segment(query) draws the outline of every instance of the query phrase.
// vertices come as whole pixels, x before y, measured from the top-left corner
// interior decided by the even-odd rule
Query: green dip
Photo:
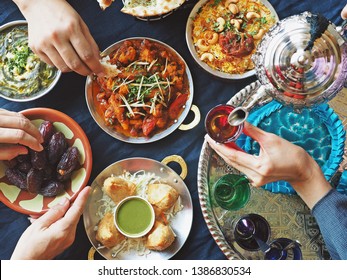
[[[139,198],[133,198],[128,200],[121,204],[117,212],[116,218],[118,227],[122,231],[126,234],[132,235],[136,235],[141,233],[148,229],[151,223],[152,219],[152,212],[150,206],[143,200]]]
[[[28,34],[27,25],[20,25],[5,30],[0,33],[0,93],[5,96],[20,99],[34,96],[49,86],[55,78],[57,74],[57,69],[41,61],[38,56],[36,56],[28,46]]]

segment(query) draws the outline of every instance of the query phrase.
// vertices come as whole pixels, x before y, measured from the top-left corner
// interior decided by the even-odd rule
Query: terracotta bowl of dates
[[[92,166],[92,153],[90,144],[88,139],[82,128],[70,117],[63,113],[53,109],[45,108],[32,108],[20,112],[29,119],[40,131],[44,139],[43,145],[45,149],[41,152],[36,152],[29,149],[28,155],[21,155],[10,161],[0,161],[0,201],[12,209],[23,214],[34,215],[40,215],[60,202],[63,197],[67,197],[72,202],[81,190],[86,186],[90,177]]]

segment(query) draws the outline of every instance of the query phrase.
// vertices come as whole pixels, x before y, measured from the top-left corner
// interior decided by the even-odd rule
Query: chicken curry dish
[[[103,57],[102,62],[105,68],[106,77],[96,77],[93,82],[93,100],[98,113],[102,116],[106,124],[125,136],[132,137],[150,137],[166,129],[176,122],[181,114],[190,95],[189,84],[185,62],[172,50],[160,42],[137,38],[125,40],[116,46],[109,55]]]

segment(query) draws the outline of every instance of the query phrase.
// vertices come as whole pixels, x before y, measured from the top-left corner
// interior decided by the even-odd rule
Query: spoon
[[[259,238],[258,238],[254,233],[253,238],[257,243],[261,251],[265,253],[269,252],[272,248],[270,245]]]
[[[301,246],[301,245],[298,241],[294,240],[292,240],[284,247],[283,247],[279,244],[273,243],[271,244],[271,248],[266,254],[266,259],[271,260],[278,260],[285,259],[287,258],[288,250],[296,248],[297,246]]]

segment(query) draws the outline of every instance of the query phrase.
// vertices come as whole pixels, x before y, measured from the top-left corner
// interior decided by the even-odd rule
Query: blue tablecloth
[[[52,92],[44,97],[34,101],[25,103],[11,102],[0,98],[0,107],[8,110],[19,111],[34,107],[47,107],[56,109],[65,113],[77,121],[86,133],[92,146],[93,156],[93,168],[89,184],[107,166],[121,159],[132,157],[146,157],[160,161],[168,155],[177,154],[183,157],[189,166],[188,175],[185,182],[189,189],[193,203],[194,217],[190,235],[182,248],[172,259],[225,259],[224,255],[216,244],[209,231],[202,215],[198,196],[197,183],[197,175],[198,161],[205,133],[203,121],[191,131],[183,131],[177,130],[168,137],[153,143],[141,145],[130,144],[119,141],[106,134],[94,121],[89,112],[85,100],[84,89],[86,78],[75,73],[63,74],[59,82]],[[218,104],[225,103],[237,92],[250,83],[256,80],[256,76],[239,81],[229,82],[217,79],[202,70],[195,62],[189,52],[185,38],[185,30],[187,19],[196,1],[190,0],[171,15],[158,21],[145,22],[120,12],[122,1],[115,1],[111,7],[104,11],[100,9],[96,0],[76,0],[69,1],[84,19],[101,50],[115,42],[128,37],[145,36],[165,42],[178,51],[186,61],[192,73],[194,84],[194,96],[193,103],[199,107],[203,120],[209,109]],[[342,22],[340,12],[347,1],[335,0],[326,1],[300,0],[287,1],[275,0],[270,1],[281,19],[305,11],[320,13],[339,26]],[[0,259],[9,259],[19,237],[29,223],[26,216],[15,212],[0,203]],[[66,259],[86,259],[88,251],[91,245],[85,233],[82,218],[78,227],[77,238],[71,249],[58,257]],[[0,5],[0,24],[24,18],[11,0],[1,0]]]

